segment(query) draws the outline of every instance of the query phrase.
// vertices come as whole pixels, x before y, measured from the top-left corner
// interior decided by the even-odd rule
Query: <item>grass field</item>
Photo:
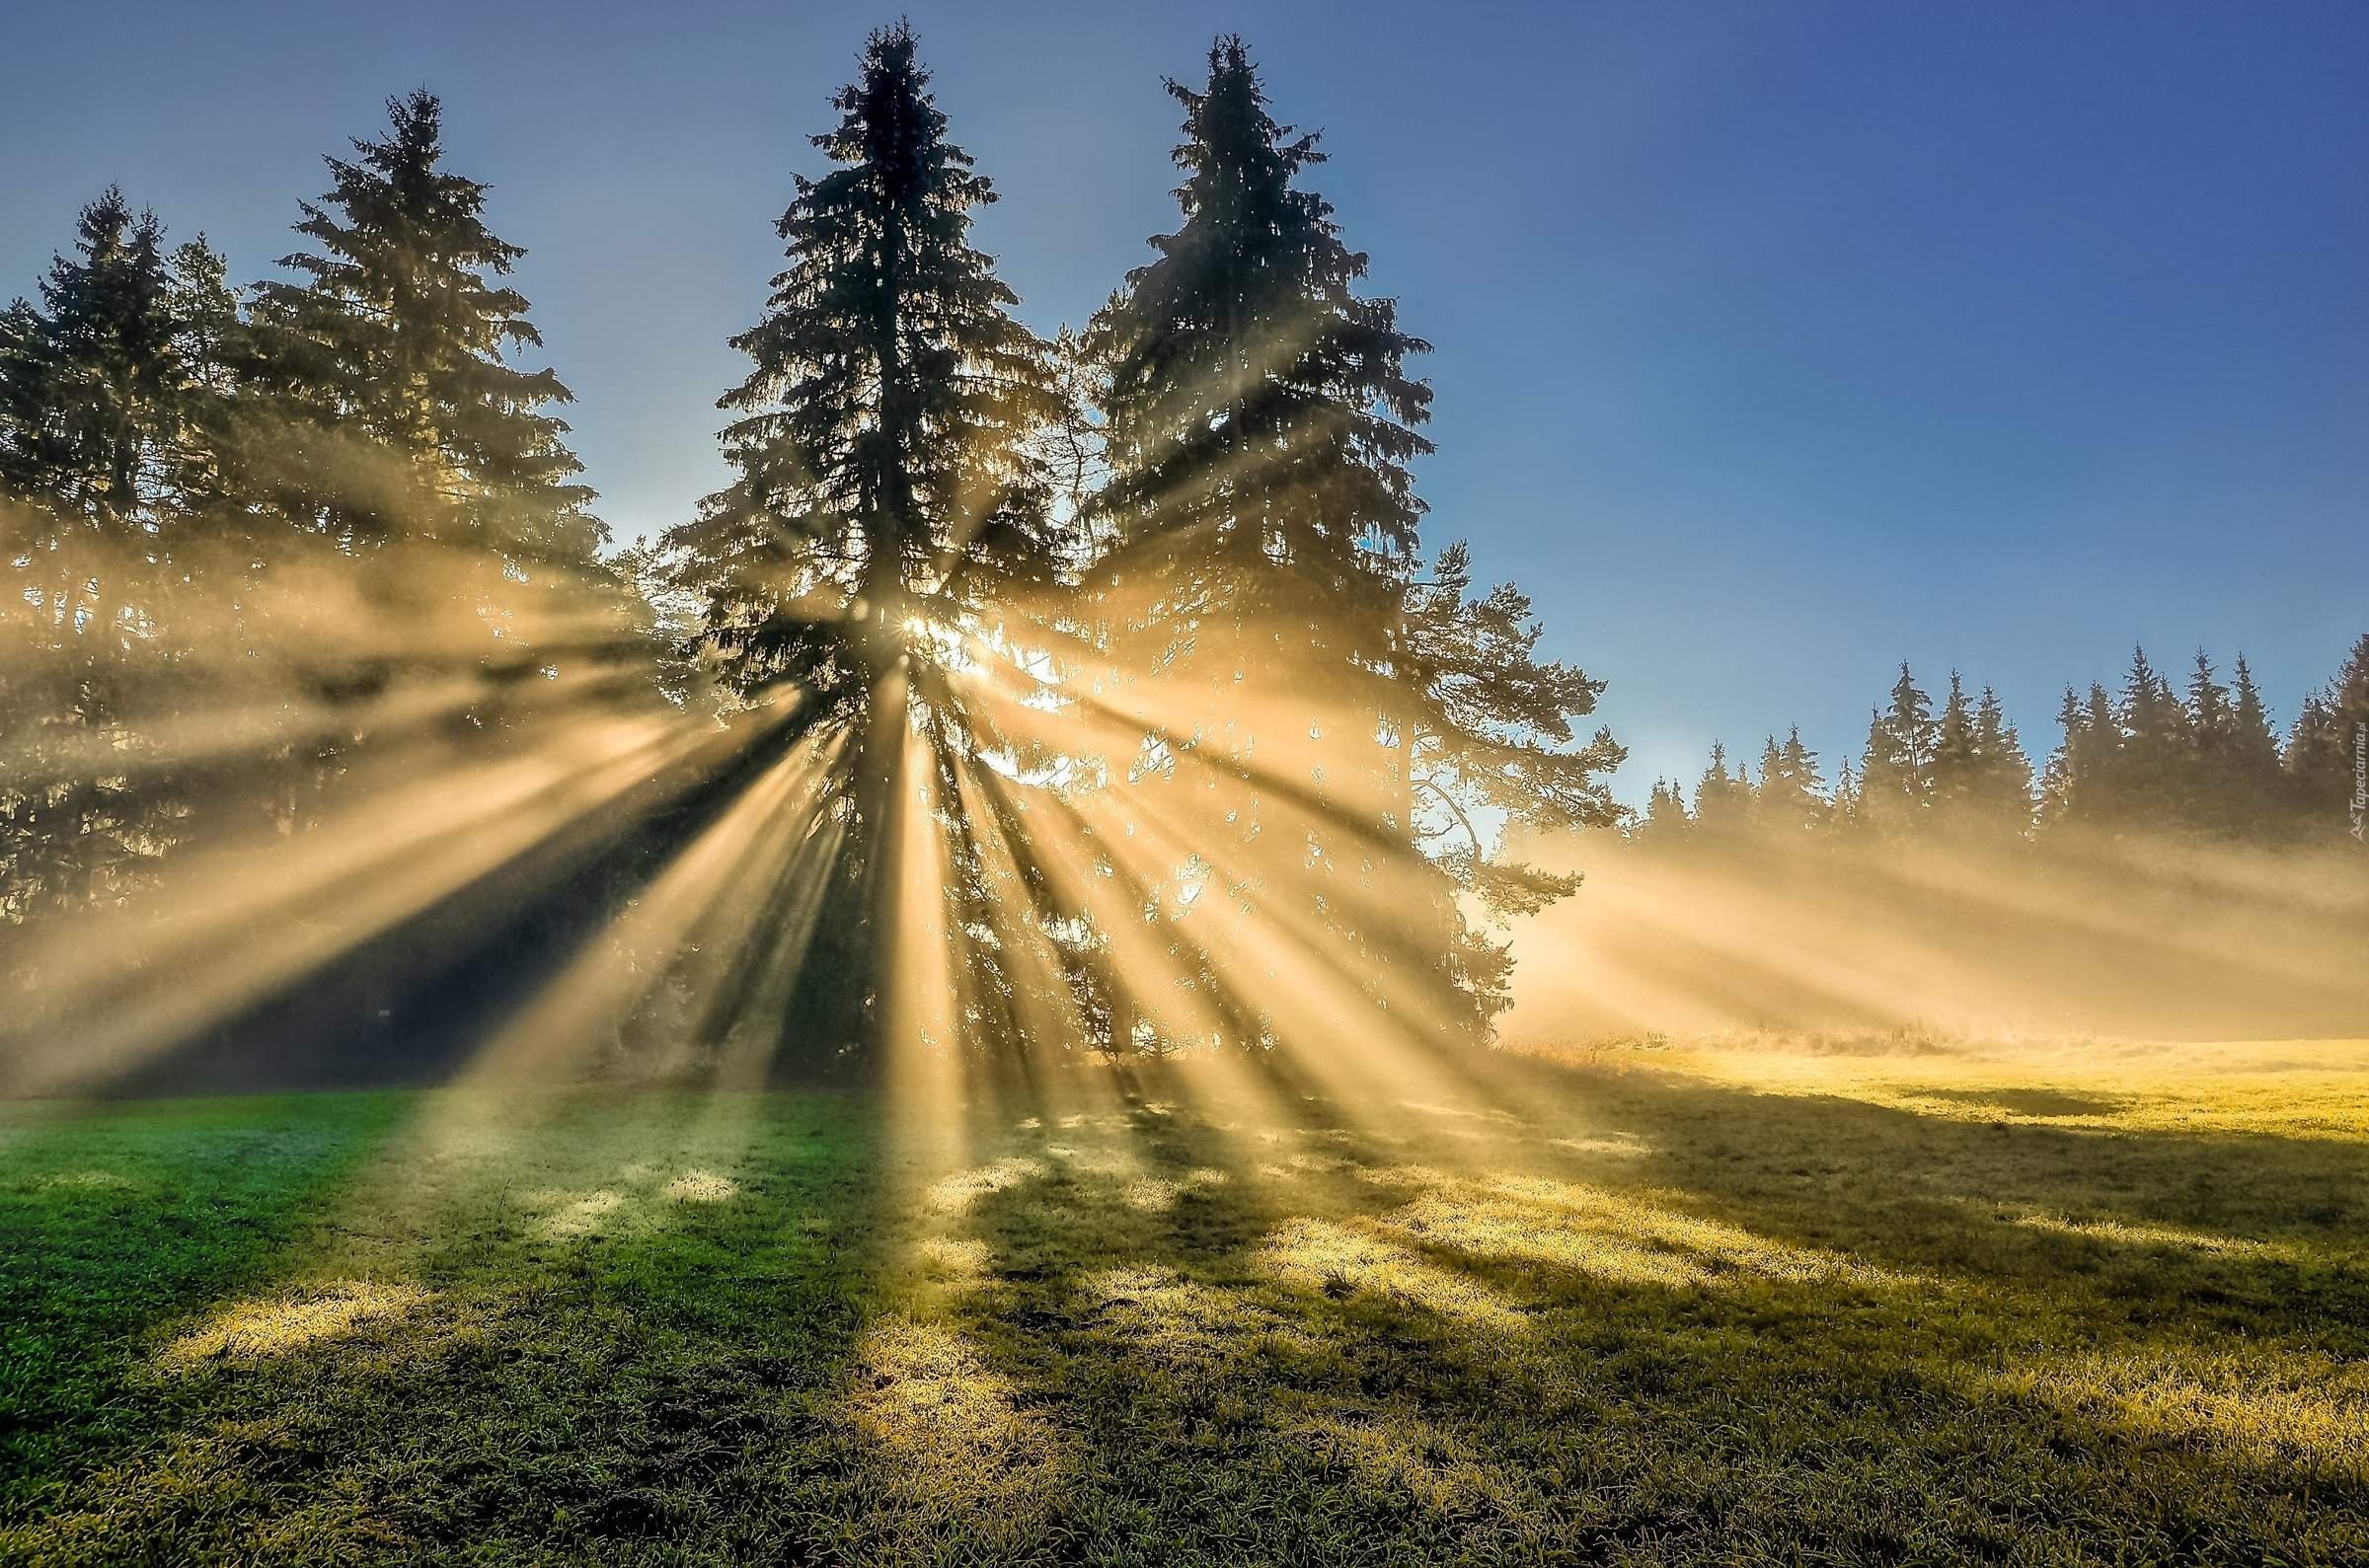
[[[910,1136],[865,1093],[366,1094],[11,1108],[0,1126],[0,1558],[38,1562],[716,1561],[2369,1563],[2369,1043],[2157,1052],[2075,1045],[1938,1055],[1615,1049],[1574,1064],[1510,1063],[1454,1102],[1220,1098],[1183,1073],[1053,1105],[981,1108],[951,1134]]]

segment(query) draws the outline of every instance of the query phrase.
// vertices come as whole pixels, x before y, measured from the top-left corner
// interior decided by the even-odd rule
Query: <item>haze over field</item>
[[[27,24],[45,83],[0,97],[0,144],[44,149],[0,209],[77,180],[0,331],[0,1559],[33,1563],[2360,1563],[2369,1551],[2369,567],[2358,252],[2359,13],[1692,10],[1290,14],[1267,53],[1204,21],[978,11],[870,28],[771,12],[716,38],[578,9],[565,33],[423,6],[278,18],[245,35],[184,10],[90,73],[88,18]]]

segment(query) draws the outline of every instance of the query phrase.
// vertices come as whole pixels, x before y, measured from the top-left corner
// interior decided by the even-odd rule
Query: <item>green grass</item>
[[[1820,1562],[2369,1563],[2369,1053],[2264,1047],[2200,1062],[2059,1048],[1969,1059],[1607,1051],[1586,1067],[1514,1064],[1454,1097],[1241,1100],[1184,1074],[1051,1104],[984,1107],[930,1137],[859,1092],[329,1095],[0,1112],[0,1559],[91,1563],[465,1561]]]

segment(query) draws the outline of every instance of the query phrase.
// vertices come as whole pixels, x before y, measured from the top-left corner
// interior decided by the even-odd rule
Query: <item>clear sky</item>
[[[1660,770],[1693,775],[1714,736],[1755,753],[1763,731],[1796,721],[1830,762],[1854,748],[1901,657],[1937,688],[1952,665],[1997,686],[2039,756],[2061,684],[2114,675],[2136,639],[2177,669],[2198,645],[2249,654],[2283,722],[2369,623],[2369,4],[912,4],[942,107],[1004,197],[978,228],[1037,328],[1082,321],[1172,221],[1177,112],[1159,79],[1196,74],[1211,34],[1248,35],[1282,118],[1323,129],[1334,160],[1315,175],[1411,329],[1432,339],[1438,452],[1421,470],[1434,540],[1472,538],[1482,570],[1531,588],[1557,649],[1612,682],[1604,714],[1636,754],[1618,784],[1634,801]],[[327,187],[319,156],[382,125],[384,98],[423,84],[445,96],[451,166],[490,183],[495,230],[531,250],[519,272],[555,366],[577,393],[576,445],[621,536],[669,524],[719,480],[713,400],[743,371],[724,339],[753,321],[780,251],[771,230],[866,31],[892,10],[835,5],[173,4],[22,7],[0,35],[0,294],[29,291],[82,203],[113,180],[182,236],[203,228],[248,279],[289,249],[296,201]]]

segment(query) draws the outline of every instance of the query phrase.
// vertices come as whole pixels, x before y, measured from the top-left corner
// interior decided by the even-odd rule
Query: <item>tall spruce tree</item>
[[[458,674],[485,683],[466,717],[487,726],[532,697],[526,679],[560,673],[558,662],[606,645],[620,630],[621,590],[597,556],[606,537],[555,408],[572,400],[553,370],[514,367],[510,355],[542,344],[523,296],[504,281],[524,253],[485,225],[486,186],[443,168],[440,100],[423,90],[389,103],[390,128],[382,138],[354,140],[354,159],[329,158],[333,188],[294,227],[312,246],[280,261],[295,275],[255,288],[255,389],[270,410],[253,478],[283,512],[347,556],[402,550],[400,565],[364,571],[358,580],[380,616],[348,671],[327,673],[329,688],[370,690],[407,673]]]
[[[1415,429],[1427,416],[1430,392],[1405,365],[1428,346],[1400,329],[1392,302],[1356,293],[1367,260],[1344,245],[1324,198],[1295,181],[1323,158],[1316,141],[1274,120],[1243,40],[1227,37],[1212,46],[1205,88],[1167,84],[1184,110],[1181,229],[1152,241],[1160,259],[1136,270],[1092,325],[1087,345],[1107,372],[1104,411],[1109,478],[1098,501],[1111,544],[1098,576],[1112,663],[1135,680],[1134,709],[1147,735],[1138,792],[1169,777],[1155,808],[1204,849],[1201,871],[1221,896],[1197,901],[1190,920],[1235,925],[1234,948],[1254,948],[1258,924],[1320,930],[1351,952],[1328,961],[1348,973],[1382,973],[1422,986],[1451,980],[1456,920],[1446,887],[1414,872],[1416,800],[1405,611],[1421,507],[1408,464],[1430,447]],[[1415,933],[1393,938],[1349,911],[1390,901]],[[1267,1001],[1246,1006],[1237,1032],[1261,1036]],[[1394,879],[1414,884],[1396,898],[1380,890]]]
[[[1033,614],[1071,555],[1034,436],[1063,411],[1043,343],[1009,314],[1017,300],[968,238],[972,216],[995,192],[947,134],[909,27],[900,24],[870,37],[857,80],[833,98],[841,122],[812,140],[838,167],[821,179],[798,178],[796,198],[778,223],[791,262],[774,280],[765,318],[732,341],[755,362],[750,376],[720,403],[737,416],[723,434],[735,479],[664,540],[679,582],[703,601],[702,654],[735,704],[754,707],[795,692],[802,724],[842,730],[846,744],[817,808],[844,832],[827,912],[792,1023],[819,1048],[879,1039],[883,976],[902,923],[897,821],[926,792],[934,818],[959,810],[961,775],[990,750],[1023,749],[958,675],[1016,618]],[[972,861],[952,873],[950,920],[964,924],[984,915],[983,867]]]

